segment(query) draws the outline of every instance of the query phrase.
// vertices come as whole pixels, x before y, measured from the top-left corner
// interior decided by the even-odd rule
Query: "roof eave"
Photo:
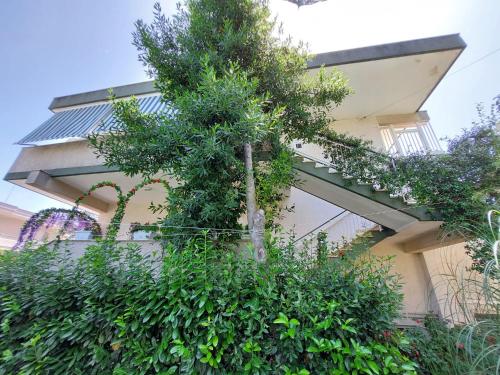
[[[377,60],[430,53],[454,50],[458,49],[462,51],[466,48],[466,44],[459,34],[450,34],[448,35],[412,40],[351,49],[347,50],[323,53],[315,55],[308,64],[308,69],[316,69],[323,66],[328,67]]]
[[[311,59],[308,64],[308,69],[316,69],[323,66],[328,67],[377,60],[429,53],[453,50],[460,50],[460,54],[466,46],[466,44],[459,34],[450,34],[448,35],[412,40],[378,45],[339,51],[318,54]],[[52,111],[56,109],[105,101],[109,99],[109,89],[98,90],[53,98],[49,108]],[[153,80],[138,83],[114,87],[110,89],[117,98],[121,98],[136,95],[141,95],[154,93],[158,91]]]
[[[137,83],[114,87],[110,89],[104,89],[70,95],[58,97],[54,98],[48,108],[52,111],[54,109],[67,107],[84,104],[88,104],[108,100],[110,96],[109,90],[112,90],[113,94],[116,98],[121,98],[136,95],[142,95],[156,92],[158,91],[155,86],[154,81],[143,82]]]

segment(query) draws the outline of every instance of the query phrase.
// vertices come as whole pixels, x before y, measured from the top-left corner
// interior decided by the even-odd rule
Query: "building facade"
[[[281,223],[287,232],[294,232],[294,239],[299,247],[322,231],[326,232],[329,242],[350,241],[360,234],[371,232],[375,234],[371,251],[377,255],[394,255],[395,271],[403,275],[404,313],[409,317],[419,317],[429,312],[444,315],[443,297],[434,283],[433,274],[437,270],[435,262],[443,250],[456,252],[456,259],[466,260],[464,250],[459,239],[444,241],[438,236],[441,222],[433,220],[424,207],[418,207],[410,196],[395,196],[358,181],[347,183],[349,176],[340,175],[324,156],[320,146],[295,140],[291,146],[296,154],[294,166],[300,181],[288,193],[283,205],[294,209],[283,216]],[[375,150],[395,156],[419,151],[443,152],[430,123],[430,115],[421,109],[427,98],[444,77],[466,46],[458,34],[436,37],[319,54],[310,61],[307,74],[316,75],[320,68],[337,69],[345,74],[354,93],[347,98],[342,105],[331,112],[333,130],[371,141]],[[55,98],[48,108],[54,113],[52,117],[18,142],[22,147],[18,157],[5,177],[8,181],[36,192],[71,204],[93,185],[104,180],[113,181],[126,191],[141,181],[140,177],[127,177],[116,168],[105,166],[88,145],[87,136],[97,131],[103,133],[113,128],[114,120],[107,89]],[[154,185],[147,190],[139,191],[128,206],[118,237],[125,240],[130,238],[130,224],[155,222],[157,218],[148,208],[150,202],[162,203],[164,192],[162,186]],[[169,111],[168,105],[162,102],[152,81],[112,88],[116,98],[137,97],[142,111],[149,112]],[[111,189],[101,189],[83,201],[82,207],[97,215],[102,226],[106,227],[113,215],[118,200]],[[176,184],[167,174],[157,176]],[[338,145],[338,154],[342,154],[344,145]]]
[[[23,225],[34,213],[27,211],[6,203],[0,202],[0,252],[6,250],[12,249],[16,243]]]

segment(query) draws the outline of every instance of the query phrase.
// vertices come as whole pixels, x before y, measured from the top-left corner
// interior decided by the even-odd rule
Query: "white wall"
[[[373,146],[376,150],[380,151],[384,151],[384,146],[378,122],[376,117],[369,117],[364,119],[353,119],[334,121],[330,126],[330,128],[340,133],[346,134],[367,140],[371,141],[373,142]]]

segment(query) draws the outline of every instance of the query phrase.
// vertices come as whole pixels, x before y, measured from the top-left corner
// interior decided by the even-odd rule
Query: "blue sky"
[[[4,0],[0,14],[0,124],[2,131],[0,139],[0,175],[5,175],[21,148],[12,144],[51,116],[47,108],[53,97],[141,81],[147,79],[131,41],[134,21],[139,18],[151,20],[153,0],[94,0],[78,1],[56,0]],[[439,137],[455,135],[475,118],[475,104],[481,102],[489,104],[494,96],[500,93],[500,51],[478,62],[473,62],[492,51],[500,49],[500,0],[378,0],[331,0],[308,7],[299,8],[282,0],[272,0],[271,9],[284,24],[284,29],[296,39],[308,42],[312,52],[322,52],[425,37],[459,32],[468,46],[450,72],[465,68],[442,81],[422,109],[429,110],[433,127]],[[1,180],[0,185],[0,200],[33,211],[56,205],[54,201]],[[174,1],[160,1],[168,13],[174,10]]]

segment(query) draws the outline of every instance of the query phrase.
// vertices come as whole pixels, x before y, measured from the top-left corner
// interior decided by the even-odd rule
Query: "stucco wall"
[[[387,247],[383,246],[376,246],[371,252],[377,256],[392,256],[393,272],[401,275],[402,291],[404,295],[403,310],[404,314],[410,316],[426,314],[430,312],[438,313],[437,307],[430,288],[431,284],[430,278],[428,274],[424,258],[422,253],[409,254],[394,246]]]
[[[378,121],[376,117],[370,117],[362,119],[352,119],[333,121],[329,127],[336,132],[364,139],[372,142],[372,147],[376,150],[381,152],[385,151],[385,149]],[[296,144],[300,143],[301,147],[295,149],[299,152],[303,154],[312,156],[320,160],[329,161],[329,159],[324,157],[322,148],[315,144],[305,143],[300,140],[297,140],[291,143],[294,148]]]
[[[484,312],[483,275],[468,269],[472,264],[472,259],[466,254],[465,243],[443,247],[435,250],[423,252],[423,256],[430,276],[432,286],[439,306],[441,316],[449,321],[453,323],[468,323],[473,321],[475,313]]]
[[[382,151],[384,150],[384,146],[378,122],[375,116],[362,119],[355,119],[341,120],[335,121],[331,123],[330,128],[340,133],[346,134],[374,142],[373,143],[373,147],[377,150]]]
[[[76,167],[98,165],[103,164],[96,157],[92,150],[88,147],[88,141],[81,141],[77,142],[71,142],[44,146],[28,147],[23,147],[20,153],[8,172],[17,172],[37,170],[47,170],[61,168]]]
[[[288,196],[285,200],[284,207],[292,210],[289,212],[283,211],[283,217],[278,221],[284,228],[286,232],[294,232],[298,238],[343,211],[342,209],[318,198],[296,188],[292,187]]]
[[[25,219],[18,217],[13,217],[9,215],[4,214],[0,211],[0,249],[7,249],[12,247],[15,243],[19,235],[20,229],[24,223]]]

